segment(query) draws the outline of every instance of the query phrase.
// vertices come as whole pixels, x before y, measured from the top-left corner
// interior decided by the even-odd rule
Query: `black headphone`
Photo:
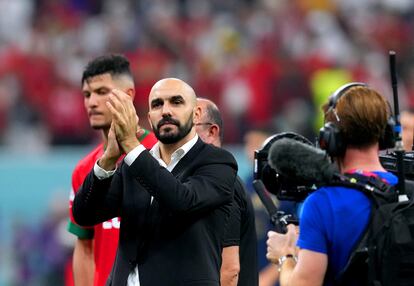
[[[319,144],[320,148],[326,150],[329,155],[334,156],[343,155],[345,151],[346,145],[345,139],[343,137],[338,126],[333,122],[328,122],[320,129],[319,136]],[[392,116],[390,107],[390,116],[387,121],[387,122],[383,136],[379,140],[379,146],[380,150],[391,148],[395,147],[395,136],[394,132],[395,122]],[[329,98],[328,107],[328,111],[334,112],[336,117],[338,117],[335,110],[338,100],[344,95],[346,91],[355,86],[368,87],[368,85],[364,83],[360,82],[352,82],[339,87]]]

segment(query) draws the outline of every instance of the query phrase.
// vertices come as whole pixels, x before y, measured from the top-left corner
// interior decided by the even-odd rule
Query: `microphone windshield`
[[[326,152],[313,146],[288,138],[282,138],[282,139],[275,141],[270,148],[268,158],[269,165],[278,173],[290,179],[299,183],[320,185],[329,183],[332,179],[335,173],[338,171],[334,164],[331,163]]]

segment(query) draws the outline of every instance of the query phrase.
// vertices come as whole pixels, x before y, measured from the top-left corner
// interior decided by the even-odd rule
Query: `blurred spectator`
[[[315,109],[316,114],[314,122],[314,128],[315,132],[319,132],[319,130],[324,124],[323,113],[322,108],[322,104],[325,103],[330,94],[336,90],[340,86],[348,82],[352,81],[351,77],[350,72],[343,69],[327,68],[328,69],[321,69],[313,73],[310,81],[312,93],[312,98],[314,103]]]
[[[49,142],[54,145],[67,144],[88,144],[91,140],[92,134],[89,127],[84,123],[89,121],[86,115],[85,116],[83,98],[78,88],[75,89],[72,85],[62,80],[61,82],[57,83],[52,91],[53,95],[47,104],[47,112],[45,113],[48,125],[48,130],[51,137]]]
[[[64,285],[64,276],[65,266],[70,258],[74,241],[66,231],[67,211],[65,200],[61,199],[57,200],[54,198],[51,203],[49,211],[39,226],[26,225],[23,221],[16,221],[14,226],[13,243],[13,257],[15,261],[14,274],[13,280],[10,285],[21,286],[19,285],[47,286]]]

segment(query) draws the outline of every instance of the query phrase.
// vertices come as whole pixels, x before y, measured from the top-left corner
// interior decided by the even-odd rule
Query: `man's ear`
[[[214,137],[215,138],[219,138],[219,131],[220,133],[219,126],[216,124],[212,124],[209,128],[209,135]]]
[[[150,116],[148,111],[147,116],[147,118],[150,126],[153,131],[154,129],[152,123],[150,119]]]
[[[194,109],[193,118],[193,123],[198,122],[202,121],[201,120],[202,108],[200,106],[196,106]]]
[[[129,88],[125,91],[132,99],[133,100],[134,100],[135,94],[135,89],[133,88]]]

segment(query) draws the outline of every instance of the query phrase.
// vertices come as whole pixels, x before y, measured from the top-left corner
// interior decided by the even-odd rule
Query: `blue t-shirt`
[[[325,277],[325,285],[330,285],[333,280],[340,272],[345,267],[354,246],[359,240],[369,221],[371,206],[369,198],[358,190],[342,187],[322,187],[313,193],[305,200],[300,218],[300,232],[297,244],[301,249],[305,249],[326,254],[328,255],[328,268]],[[395,185],[399,179],[394,175],[387,172],[372,172],[380,178],[386,180],[389,184]]]

